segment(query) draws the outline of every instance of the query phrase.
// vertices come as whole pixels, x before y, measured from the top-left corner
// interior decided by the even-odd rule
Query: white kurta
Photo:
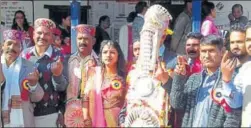
[[[19,82],[19,75],[21,68],[22,60],[20,56],[19,58],[8,67],[6,64],[5,57],[3,56],[1,57],[2,67],[3,71],[5,79],[6,79],[6,83],[3,94],[3,106],[2,110],[5,111],[10,111],[10,123],[8,124],[4,124],[5,127],[24,127],[23,110],[21,109],[10,108],[9,103],[12,99],[12,96],[19,96],[21,95],[20,91]]]
[[[251,127],[251,120],[250,122],[251,116],[251,92],[250,94],[251,90],[251,81],[250,77],[251,67],[251,61],[247,62],[241,67],[239,72],[241,77],[239,81],[242,86],[243,97],[243,101],[242,118],[242,127]]]
[[[132,23],[128,23],[130,24],[126,24],[121,27],[119,33],[119,44],[124,55],[124,57],[127,61],[128,55],[128,46],[129,42],[128,37],[129,39],[128,34],[128,25],[132,25]]]

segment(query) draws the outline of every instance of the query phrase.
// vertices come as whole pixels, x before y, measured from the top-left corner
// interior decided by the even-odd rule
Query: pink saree
[[[119,114],[120,111],[124,102],[124,84],[125,86],[123,79],[119,76],[108,80],[102,77],[101,67],[96,67],[94,78],[93,78],[91,83],[94,83],[92,84],[93,85],[89,84],[94,88],[90,90],[89,97],[89,113],[92,120],[92,126],[95,127],[116,127],[118,126],[118,122],[117,122]]]

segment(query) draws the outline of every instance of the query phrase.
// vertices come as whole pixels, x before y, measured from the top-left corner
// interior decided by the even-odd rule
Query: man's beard
[[[240,54],[233,54],[232,57],[236,57],[237,59],[241,60],[247,56],[247,54],[242,54],[244,53]]]

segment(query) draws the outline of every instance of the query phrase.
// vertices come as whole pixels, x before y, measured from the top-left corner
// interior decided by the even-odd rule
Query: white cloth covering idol
[[[6,112],[8,111],[10,112],[9,119],[11,119],[9,123],[10,124],[4,124],[5,127],[24,127],[23,111],[21,107],[22,102],[18,102],[20,103],[20,107],[15,107],[13,108],[10,102],[12,102],[13,98],[17,98],[20,99],[19,101],[21,101],[21,98],[20,95],[21,95],[19,83],[19,75],[21,68],[22,61],[21,57],[19,57],[8,67],[6,63],[6,61],[4,55],[1,56],[2,67],[5,79],[6,79],[6,82],[3,94],[3,106],[2,110]]]
[[[168,27],[169,22],[172,18],[167,10],[163,7],[159,5],[152,5],[147,11],[145,15],[145,21],[142,30],[140,34],[140,50],[139,59],[136,64],[136,68],[129,72],[127,81],[129,88],[126,97],[127,107],[125,120],[124,127],[163,127],[167,126],[167,122],[168,120],[166,114],[167,113],[166,109],[167,105],[166,94],[166,90],[161,86],[161,82],[154,78],[153,72],[155,72],[157,59],[159,55],[159,48],[162,35],[163,36],[164,32]]]

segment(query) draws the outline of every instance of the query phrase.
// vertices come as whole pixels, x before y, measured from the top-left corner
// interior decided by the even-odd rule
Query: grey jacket
[[[182,76],[175,74],[174,77],[172,85],[171,95],[171,99],[170,100],[171,104],[174,109],[180,109],[185,110],[185,112],[182,123],[182,127],[192,127],[194,114],[195,114],[196,102],[197,93],[199,89],[202,84],[202,72],[194,74],[188,78],[187,76]],[[208,120],[208,127],[240,127],[241,119],[241,109],[231,109],[232,111],[228,113],[226,113],[223,107],[214,102],[213,102],[210,108],[210,110]],[[215,87],[218,88],[222,87],[221,72],[219,72],[219,76],[217,81]]]
[[[192,21],[191,17],[187,11],[186,10],[184,11],[180,14],[179,15],[176,20],[175,22],[174,29],[174,33],[172,37],[171,46],[171,51],[178,53],[176,54],[180,54],[182,55],[186,54],[185,51],[186,35],[190,32],[192,31]]]

